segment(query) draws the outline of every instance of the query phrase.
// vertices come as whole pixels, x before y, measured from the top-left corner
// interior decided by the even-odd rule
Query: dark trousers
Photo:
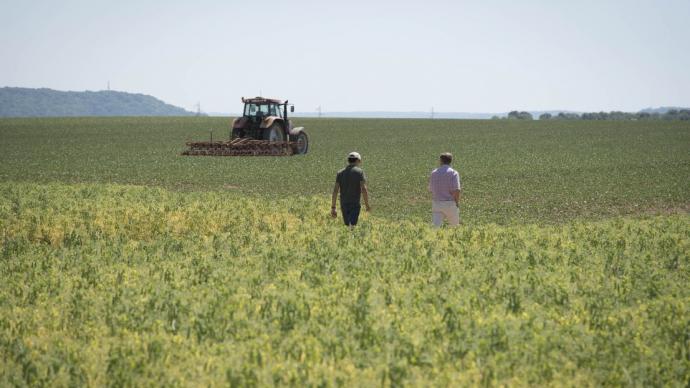
[[[358,219],[360,213],[361,205],[358,203],[350,204],[344,203],[346,204],[341,204],[341,208],[343,219],[345,225],[357,225]]]

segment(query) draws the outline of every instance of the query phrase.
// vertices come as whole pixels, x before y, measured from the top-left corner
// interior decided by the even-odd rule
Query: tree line
[[[561,112],[557,114],[544,113],[539,116],[539,120],[677,120],[690,121],[690,109],[671,109],[664,113],[634,112],[636,113],[616,111],[606,112],[597,112],[583,113]],[[523,111],[510,111],[506,117],[493,116],[492,119],[533,120],[533,114]]]
[[[690,109],[672,109],[664,113],[634,112],[636,113],[618,111],[604,112],[594,112],[578,114],[576,113],[564,113],[562,112],[556,115],[552,115],[549,113],[545,113],[539,116],[539,120],[548,120],[552,119],[561,120],[685,120],[683,121],[690,120]]]

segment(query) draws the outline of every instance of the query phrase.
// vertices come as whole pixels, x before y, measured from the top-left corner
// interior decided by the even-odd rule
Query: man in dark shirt
[[[364,171],[359,167],[362,163],[360,153],[352,152],[348,155],[348,166],[341,170],[337,174],[336,181],[332,196],[332,203],[331,214],[333,218],[337,217],[336,205],[336,201],[339,191],[340,195],[341,209],[344,223],[348,226],[356,226],[361,209],[360,200],[360,194],[364,199],[366,212],[371,210],[368,199],[368,193]]]

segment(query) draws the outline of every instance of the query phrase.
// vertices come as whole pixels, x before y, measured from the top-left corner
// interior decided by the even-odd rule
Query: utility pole
[[[430,118],[433,119],[434,119],[434,108],[433,106],[431,107]]]
[[[110,86],[110,82],[108,79],[107,86],[107,90],[110,91],[111,90]]]
[[[197,102],[196,106],[197,110],[196,115],[197,117],[201,116],[201,107],[200,102]]]
[[[317,114],[318,118],[321,118],[322,114],[322,109],[320,105],[315,109],[317,110]]]

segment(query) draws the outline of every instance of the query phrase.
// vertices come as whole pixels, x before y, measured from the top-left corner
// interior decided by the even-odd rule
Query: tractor
[[[267,140],[273,142],[280,142],[287,141],[296,143],[292,146],[294,154],[306,154],[308,150],[308,136],[302,127],[294,127],[288,117],[288,101],[259,97],[253,98],[241,98],[244,105],[243,116],[234,119],[232,125],[232,138],[248,138],[260,140]],[[294,105],[290,105],[290,112],[294,112]]]
[[[309,146],[309,138],[303,127],[293,127],[292,123],[288,118],[288,104],[290,108],[290,112],[294,112],[294,105],[289,105],[287,101],[261,97],[247,98],[242,97],[244,105],[243,115],[234,119],[232,123],[231,139],[229,141],[191,142],[187,143],[188,149],[182,155],[236,156],[249,155],[257,155],[278,156],[300,154],[307,154]]]

